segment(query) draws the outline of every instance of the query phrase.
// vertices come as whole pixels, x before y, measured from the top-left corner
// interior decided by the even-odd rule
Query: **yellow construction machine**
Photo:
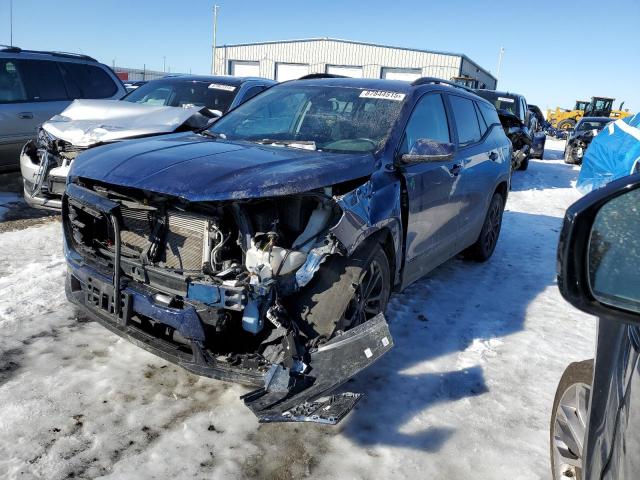
[[[623,101],[617,111],[612,109],[615,99],[607,97],[592,97],[591,101],[577,100],[574,109],[568,110],[558,107],[554,110],[547,110],[547,120],[553,127],[566,130],[574,128],[577,122],[584,116],[603,116],[615,119],[623,118],[632,115],[628,110],[622,110],[624,103]]]

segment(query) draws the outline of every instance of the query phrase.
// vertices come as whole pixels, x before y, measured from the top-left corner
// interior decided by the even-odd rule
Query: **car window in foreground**
[[[134,90],[122,100],[126,101],[155,106],[192,107],[204,107],[226,113],[237,92],[237,87],[230,85],[214,83],[207,81],[181,80],[172,79],[170,80],[155,80],[147,83]]]
[[[427,139],[442,143],[450,143],[450,137],[447,117],[441,94],[427,94],[421,98],[414,109],[408,122],[405,131],[401,153],[408,153],[417,140]]]
[[[19,73],[17,63],[10,59],[0,59],[0,103],[7,103],[25,101],[27,100],[27,96],[24,85]]]
[[[384,144],[398,116],[405,97],[405,93],[344,87],[302,85],[298,84],[273,87],[232,111],[213,125],[210,132],[231,140],[242,140],[263,143],[293,146],[305,144],[308,148],[336,152],[373,152]]]

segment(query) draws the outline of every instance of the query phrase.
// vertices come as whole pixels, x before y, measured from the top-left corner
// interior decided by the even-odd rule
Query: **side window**
[[[520,108],[521,114],[520,116],[523,123],[526,123],[526,118],[527,108],[523,98],[521,96],[520,101]]]
[[[16,62],[10,59],[0,59],[0,104],[5,103],[22,102],[27,100],[27,94]]]
[[[484,136],[488,128],[487,124],[480,112],[478,104],[474,101],[475,110],[476,108],[476,113],[479,124],[481,137]]]
[[[80,63],[66,62],[60,64],[67,87],[72,98],[107,98],[113,96],[117,91],[117,86],[114,81],[102,68],[92,65],[88,65]]]
[[[262,86],[255,86],[249,88],[244,95],[243,99],[242,100],[239,104],[241,104],[254,97],[260,93],[266,88]]]
[[[465,146],[479,141],[481,137],[478,121],[475,111],[474,103],[472,100],[454,95],[449,95],[453,112],[454,119],[458,134],[458,139],[460,146]]]
[[[408,122],[405,131],[401,153],[408,153],[416,141],[420,139],[428,139],[443,143],[447,143],[451,142],[448,121],[442,97],[440,94],[427,94],[422,97],[414,109]]]
[[[69,99],[65,86],[62,75],[56,62],[52,61],[36,60],[21,60],[20,63],[24,81],[28,95],[35,101],[48,101],[65,100]]]
[[[483,102],[478,104],[480,108],[480,111],[487,125],[490,126],[495,124],[500,125],[500,121],[497,112],[496,108],[492,105]]]

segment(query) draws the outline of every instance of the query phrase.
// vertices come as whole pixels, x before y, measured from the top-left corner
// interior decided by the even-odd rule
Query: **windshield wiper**
[[[256,140],[253,142],[264,145],[285,146],[287,147],[308,150],[317,150],[317,147],[315,141],[293,140],[288,140],[270,139],[266,138],[268,139]]]
[[[196,133],[202,134],[201,135],[216,139],[226,139],[226,135],[213,132],[210,131],[206,129],[204,129]]]

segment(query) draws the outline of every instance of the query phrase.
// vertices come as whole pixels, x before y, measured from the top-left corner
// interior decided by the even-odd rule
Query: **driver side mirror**
[[[401,155],[400,159],[403,165],[423,162],[431,162],[446,161],[452,159],[455,154],[456,146],[451,143],[443,143],[427,139],[418,139],[413,145],[410,150],[409,153]]]
[[[558,283],[562,295],[576,307],[588,313],[604,318],[610,317],[632,323],[640,323],[640,174],[635,174],[612,182],[602,188],[593,191],[571,206],[567,211],[558,249],[559,270]]]

